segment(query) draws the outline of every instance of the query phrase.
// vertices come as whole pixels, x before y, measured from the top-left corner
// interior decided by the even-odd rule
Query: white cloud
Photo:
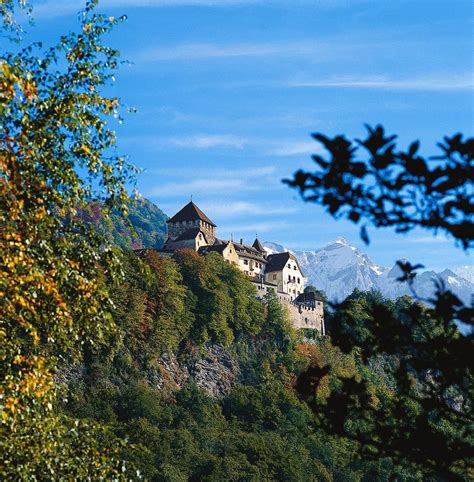
[[[411,237],[406,237],[403,242],[407,242],[415,244],[442,244],[453,243],[453,240],[446,236],[440,235],[432,235],[434,236]]]
[[[263,178],[274,177],[277,170],[275,166],[262,166],[258,167],[254,166],[248,167],[242,166],[242,169],[230,169],[212,168],[213,178],[225,178],[223,179],[232,178],[230,179],[237,178],[256,178],[254,177]],[[203,175],[203,170],[199,168],[174,168],[169,167],[165,168],[149,169],[147,172],[154,175],[169,176],[181,176],[187,178],[197,178]]]
[[[152,8],[175,7],[209,7],[220,8],[262,4],[265,5],[286,5],[286,0],[100,0],[98,11],[107,8]],[[48,0],[34,5],[34,16],[48,17],[52,18],[75,13],[82,9],[85,4],[85,0],[62,0],[59,2],[56,0]],[[295,4],[299,4],[303,5],[311,0],[292,0]]]
[[[161,150],[171,148],[193,149],[202,150],[216,148],[222,148],[243,149],[246,144],[248,144],[248,140],[239,136],[220,134],[196,134],[181,137],[173,136],[167,138],[145,135],[122,138],[121,141],[122,144],[139,144],[148,148]]]
[[[189,197],[189,195],[205,195],[211,193],[225,193],[229,191],[238,191],[247,190],[252,186],[248,186],[242,179],[212,179],[209,178],[205,179],[196,179],[191,181],[167,183],[155,187],[149,190],[145,193],[145,197],[154,196],[158,197],[165,196],[180,196]]]
[[[181,138],[177,137],[173,137],[164,142],[177,147],[193,149],[206,149],[220,147],[242,149],[246,143],[245,139],[231,135],[197,135]]]
[[[275,173],[274,166],[263,166],[237,170],[214,169],[210,167],[204,167],[200,169],[179,169],[153,170],[153,174],[163,174],[186,180],[182,182],[166,182],[144,191],[144,197],[183,197],[187,198],[191,195],[206,199],[210,194],[219,194],[221,199],[230,195],[243,192],[265,192],[273,182],[280,185],[279,177]],[[227,206],[236,214],[238,210],[250,212],[252,204],[233,205]],[[220,202],[217,209],[226,210]],[[207,204],[207,208],[211,209],[211,205]],[[210,176],[205,177],[208,171]]]
[[[292,57],[306,55],[311,57],[313,61],[318,59],[327,58],[329,54],[329,44],[320,43],[315,41],[303,41],[299,42],[269,43],[245,43],[222,45],[224,44],[194,43],[163,47],[156,47],[144,50],[134,57],[139,61],[154,62],[158,61],[181,60],[197,60],[242,57],[263,57],[267,58],[273,56],[288,56]]]
[[[291,81],[286,84],[290,87],[301,88],[318,88],[322,87],[337,88],[376,89],[395,90],[422,90],[426,91],[457,90],[469,90],[474,87],[473,76],[469,73],[464,75],[434,76],[420,77],[401,79],[395,79],[385,76],[353,77],[337,77],[319,80],[299,80]]]
[[[320,145],[313,141],[295,141],[293,142],[289,142],[283,143],[279,146],[272,149],[267,154],[278,156],[290,156],[307,154],[311,154],[323,151]]]
[[[290,214],[297,211],[296,207],[275,206],[274,204],[259,204],[243,201],[234,201],[236,202],[222,203],[205,203],[201,206],[204,211],[209,212],[218,217],[220,216],[225,217],[237,216],[246,214],[251,215],[271,215]]]
[[[275,221],[251,223],[247,223],[234,225],[227,225],[219,226],[219,231],[227,234],[233,233],[234,237],[234,240],[237,240],[241,233],[251,233],[253,238],[257,234],[269,232],[279,230],[286,228],[290,225],[287,221],[281,220],[283,221]]]

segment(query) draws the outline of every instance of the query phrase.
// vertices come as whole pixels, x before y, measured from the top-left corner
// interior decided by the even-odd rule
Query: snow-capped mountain
[[[462,277],[468,281],[474,284],[474,265],[463,265],[465,266],[460,266],[452,269],[458,275]]]
[[[350,244],[343,238],[339,238],[320,249],[308,251],[290,250],[278,244],[266,242],[265,246],[269,252],[291,251],[298,259],[308,283],[324,291],[330,300],[340,301],[350,294],[355,288],[362,290],[379,289],[386,297],[395,298],[410,293],[407,284],[395,281],[400,275],[400,271],[397,265],[390,269],[376,264],[366,255]],[[438,273],[431,271],[420,272],[416,278],[414,287],[420,297],[427,298],[431,297],[435,290],[434,279],[441,279],[447,288],[454,292],[465,302],[469,303],[474,291],[474,284],[450,269],[447,269]]]

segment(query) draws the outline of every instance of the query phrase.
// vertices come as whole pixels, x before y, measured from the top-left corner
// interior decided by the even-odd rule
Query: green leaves
[[[99,345],[115,329],[109,313],[112,306],[104,281],[103,271],[111,278],[121,276],[116,257],[101,235],[77,218],[77,209],[97,200],[120,209],[127,200],[126,187],[134,171],[115,150],[115,135],[107,124],[107,117],[115,114],[119,106],[118,99],[105,97],[100,91],[110,81],[118,66],[117,52],[103,43],[103,38],[121,19],[101,19],[92,11],[96,2],[88,2],[78,33],[65,34],[55,47],[45,51],[39,43],[10,52],[2,51],[0,61],[0,277],[0,362],[0,395],[4,402],[0,407],[2,456],[11,457],[3,478],[56,478],[58,473],[67,478],[83,478],[89,469],[91,478],[114,477],[121,471],[112,467],[103,451],[96,458],[88,456],[79,433],[75,439],[68,438],[65,423],[56,416],[54,411],[59,389],[54,377],[61,359],[77,357],[82,346]],[[4,31],[13,28],[12,14],[16,2],[6,1],[0,7]],[[74,457],[76,447],[78,456],[92,462],[76,468],[62,466]],[[29,456],[27,440],[31,440],[31,450],[37,450],[41,456]]]

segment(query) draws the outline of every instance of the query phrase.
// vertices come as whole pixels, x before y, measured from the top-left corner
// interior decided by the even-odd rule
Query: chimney
[[[243,245],[243,238],[240,238],[240,244]]]

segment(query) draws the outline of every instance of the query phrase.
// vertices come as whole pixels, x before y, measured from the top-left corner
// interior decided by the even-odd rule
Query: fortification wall
[[[300,329],[317,329],[321,334],[325,334],[324,327],[324,317],[323,304],[318,304],[314,307],[309,307],[301,304],[297,305],[290,303],[283,302],[284,306],[287,308],[290,320],[295,328]]]

